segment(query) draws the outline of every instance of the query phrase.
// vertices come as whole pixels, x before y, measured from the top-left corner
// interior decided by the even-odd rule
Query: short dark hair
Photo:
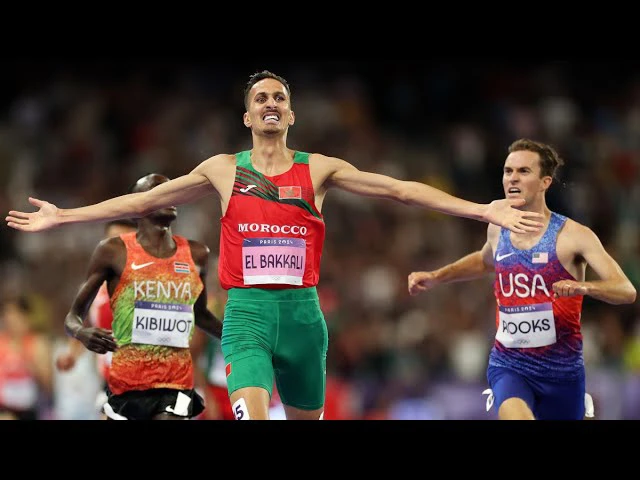
[[[244,102],[245,108],[248,108],[248,99],[249,93],[251,89],[255,84],[264,79],[269,78],[279,81],[285,88],[289,97],[290,102],[291,100],[291,90],[289,85],[287,81],[282,77],[278,75],[267,70],[263,70],[263,71],[252,74],[249,79],[245,87],[244,92]]]
[[[562,159],[554,148],[546,144],[528,139],[523,138],[515,141],[509,146],[508,151],[510,153],[521,151],[529,151],[538,153],[540,159],[541,177],[546,176],[550,176],[555,179],[558,168],[564,164],[564,160]]]

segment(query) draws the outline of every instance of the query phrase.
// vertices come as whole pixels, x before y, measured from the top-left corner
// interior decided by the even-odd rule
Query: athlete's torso
[[[564,216],[552,212],[548,227],[538,243],[530,249],[523,250],[515,248],[510,239],[510,231],[501,229],[494,257],[495,272],[494,293],[497,301],[496,320],[496,339],[490,355],[489,365],[507,367],[526,375],[559,381],[581,377],[584,373],[580,320],[583,297],[579,296],[555,298],[552,285],[561,280],[576,280],[559,261],[556,249],[558,235],[567,220]]]
[[[256,171],[252,166],[249,151],[237,153],[235,182],[226,212],[221,221],[219,276],[222,287],[226,289],[254,287],[265,288],[303,288],[318,285],[320,264],[325,234],[324,220],[315,203],[315,194],[309,171],[309,153],[295,152],[293,165],[287,172],[274,176],[266,176]]]
[[[39,389],[37,381],[32,372],[32,366],[35,354],[35,336],[29,335],[22,338],[16,346],[8,335],[0,335],[0,407],[18,411],[23,411],[35,408],[38,399]]]
[[[115,395],[130,390],[143,390],[151,388],[164,388],[187,389],[193,388],[193,366],[189,346],[195,322],[193,306],[203,288],[199,273],[193,260],[188,240],[181,236],[173,235],[177,248],[175,254],[168,258],[159,258],[148,254],[136,240],[136,232],[121,235],[127,251],[126,263],[118,284],[111,298],[111,306],[113,313],[113,334],[119,348],[114,352],[108,382],[109,388]]]

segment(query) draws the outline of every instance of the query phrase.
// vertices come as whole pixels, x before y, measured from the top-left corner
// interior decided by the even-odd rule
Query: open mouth
[[[280,116],[276,113],[269,113],[263,116],[263,121],[266,123],[278,123],[280,119]]]

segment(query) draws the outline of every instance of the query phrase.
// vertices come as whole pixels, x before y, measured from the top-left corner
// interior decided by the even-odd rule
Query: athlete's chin
[[[274,136],[282,133],[284,131],[278,126],[266,126],[263,130],[263,134],[267,136]]]
[[[518,193],[506,193],[506,198],[509,199],[524,199],[526,200],[522,194]]]

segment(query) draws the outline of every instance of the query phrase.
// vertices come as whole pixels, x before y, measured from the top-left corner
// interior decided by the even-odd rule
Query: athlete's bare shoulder
[[[311,176],[315,185],[324,185],[327,179],[329,179],[334,173],[343,168],[354,168],[346,161],[336,157],[332,157],[317,153],[313,153],[309,155],[309,167]]]
[[[119,253],[125,249],[125,245],[123,240],[119,236],[115,236],[104,239],[99,242],[96,248],[96,252],[99,252],[104,255]]]
[[[207,159],[200,163],[197,167],[192,170],[191,174],[202,176],[206,178],[220,196],[231,195],[228,191],[233,179],[235,175],[236,163],[236,159],[234,154],[218,154]]]
[[[206,265],[208,261],[209,257],[210,251],[209,247],[202,243],[198,241],[192,240],[188,240],[191,252],[191,254],[195,264],[201,267]]]
[[[193,171],[197,173],[218,175],[229,170],[235,169],[236,163],[236,158],[235,154],[219,154],[208,158],[200,163]]]
[[[104,239],[100,241],[94,250],[90,263],[90,269],[107,269],[120,270],[123,268],[126,261],[126,248],[122,239],[118,236]]]
[[[582,251],[584,247],[594,243],[599,243],[599,239],[592,229],[587,226],[569,218],[568,218],[559,233],[558,238],[558,243],[560,247],[569,246],[574,252],[578,253]]]

